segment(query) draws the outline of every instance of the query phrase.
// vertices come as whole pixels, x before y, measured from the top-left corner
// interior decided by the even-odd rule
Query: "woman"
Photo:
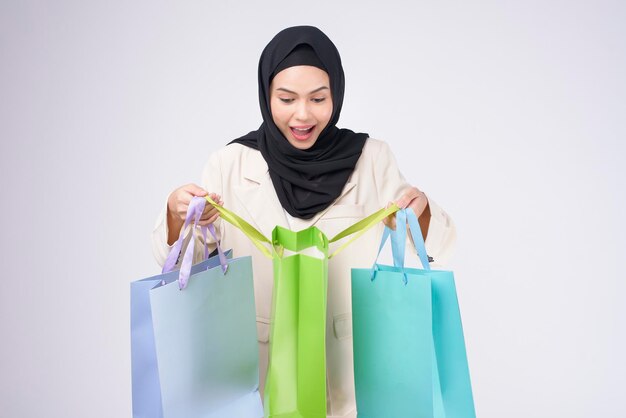
[[[455,238],[455,229],[449,217],[420,191],[405,182],[387,145],[364,134],[337,128],[344,92],[344,76],[339,54],[333,43],[318,28],[302,26],[285,29],[277,34],[263,51],[259,64],[259,97],[263,123],[259,129],[233,141],[210,156],[202,175],[202,186],[191,184],[176,189],[168,196],[167,205],[158,221],[153,234],[154,251],[159,263],[163,263],[173,242],[177,240],[191,197],[208,195],[247,220],[268,237],[277,224],[297,231],[315,225],[330,237],[394,200],[400,207],[411,207],[419,217],[429,255],[440,264],[448,256]],[[370,267],[374,260],[383,227],[382,223],[361,237],[329,263],[327,334],[327,403],[328,417],[356,417],[352,356],[350,269],[356,267]],[[224,248],[232,248],[236,256],[251,255],[253,261],[260,361],[260,383],[262,391],[266,374],[273,274],[271,264],[240,231],[219,219],[216,211],[210,207],[205,209],[201,223],[215,223]],[[202,245],[196,245],[198,260]]]

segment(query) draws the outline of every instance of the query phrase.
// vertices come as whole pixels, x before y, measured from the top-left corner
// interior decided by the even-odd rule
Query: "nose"
[[[310,114],[308,101],[306,100],[300,100],[302,101],[298,101],[294,116],[298,120],[303,121],[307,121],[309,117]]]

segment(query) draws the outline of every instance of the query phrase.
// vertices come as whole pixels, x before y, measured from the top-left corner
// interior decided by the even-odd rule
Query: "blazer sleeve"
[[[167,244],[168,231],[167,218],[167,197],[165,203],[157,219],[152,232],[152,247],[155,258],[160,266],[164,265],[165,261],[173,246]],[[223,187],[221,166],[219,153],[213,153],[209,158],[202,172],[202,187],[210,193],[216,193],[222,195]],[[201,261],[204,255],[204,238],[198,229],[194,230],[193,225],[189,225],[185,230],[181,232],[185,237],[183,246],[181,252],[184,252],[192,237],[196,240],[194,249],[193,264],[197,263]],[[207,243],[210,252],[215,250],[216,245],[214,240],[209,234]],[[218,219],[214,224],[218,239],[220,239],[221,233],[221,219]],[[175,267],[179,268],[180,258]]]
[[[381,206],[386,206],[389,202],[397,200],[402,194],[405,189],[412,186],[405,179],[399,169],[395,158],[389,146],[385,142],[374,140],[373,144],[378,145],[373,153],[374,176]],[[456,240],[456,228],[450,216],[432,199],[427,194],[431,213],[429,229],[425,244],[428,255],[434,259],[432,266],[442,266],[448,263],[452,255]],[[409,246],[415,251],[414,246]]]

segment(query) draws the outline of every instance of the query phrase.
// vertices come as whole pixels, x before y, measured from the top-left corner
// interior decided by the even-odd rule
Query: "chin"
[[[312,147],[315,143],[317,139],[316,137],[315,139],[304,141],[300,141],[293,139],[289,139],[288,142],[295,148],[302,150],[306,150]]]

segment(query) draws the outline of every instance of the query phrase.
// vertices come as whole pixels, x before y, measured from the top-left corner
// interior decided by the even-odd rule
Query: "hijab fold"
[[[259,100],[263,121],[259,129],[232,141],[259,150],[268,165],[270,177],[282,207],[292,216],[303,219],[310,219],[317,213],[329,207],[340,195],[354,169],[369,135],[335,127],[339,118],[344,96],[344,75],[339,54],[335,46],[327,36],[317,28],[309,26],[298,26],[285,29],[277,34],[266,47],[260,57],[258,74],[259,92]],[[273,121],[270,106],[270,84],[273,76],[283,69],[297,65],[313,65],[326,71],[329,77],[333,105],[333,109],[330,121],[311,148],[303,150],[293,147],[283,135]],[[317,56],[311,58],[311,50]]]

